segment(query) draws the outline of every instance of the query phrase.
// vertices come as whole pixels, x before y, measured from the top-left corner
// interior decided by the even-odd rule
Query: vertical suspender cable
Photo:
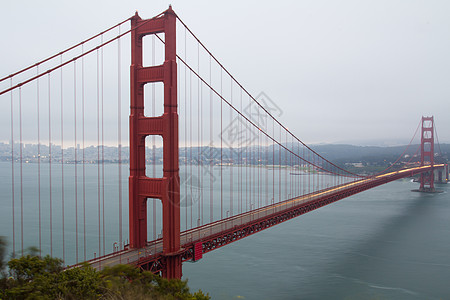
[[[118,157],[118,188],[119,196],[118,194],[119,206],[119,211],[118,209],[119,217],[118,215],[119,221],[119,250],[123,250],[122,221],[122,148],[121,139],[122,135],[121,112],[121,42],[120,44],[121,39],[119,37],[118,42],[118,100]],[[119,36],[121,33],[121,29],[119,25],[118,29],[119,31]]]
[[[318,177],[317,174],[318,174],[315,166],[318,164],[317,158],[318,159],[317,155],[314,155],[313,153],[313,161],[314,167],[313,165],[314,170],[313,183],[313,191],[316,192],[317,192],[317,181]]]
[[[298,161],[300,173],[303,175],[299,176],[298,183],[298,189],[297,193],[299,196],[303,196],[304,192],[303,191],[303,184],[304,170],[303,166],[304,164],[304,160],[301,159],[305,159],[304,155],[303,154],[302,156],[304,147],[299,144],[301,143],[297,143],[298,147],[298,153],[301,158]]]
[[[298,170],[301,175],[302,171],[302,167],[301,169],[302,161],[300,158],[298,158],[300,155],[300,143],[296,142],[295,142],[297,146],[297,156],[295,160],[296,170]],[[303,176],[296,176],[295,187],[295,193],[297,197],[301,195],[301,177]]]
[[[302,195],[302,184],[303,171],[302,166],[303,162],[301,159],[297,159],[298,163],[297,163],[299,167],[298,167],[300,171],[299,173],[302,174],[302,175],[298,176],[297,185],[297,189],[296,193],[298,196]],[[300,147],[300,143],[297,142],[297,151],[299,157],[301,152]]]
[[[250,155],[249,166],[249,170],[250,174],[248,184],[250,185],[249,192],[249,198],[250,210],[252,210],[253,201],[252,196],[253,195],[252,193],[254,186],[253,184],[249,184],[250,180],[251,180],[254,178],[253,174],[253,170],[252,151],[252,146],[251,141],[253,137],[252,138],[252,133],[253,132],[249,131],[249,140],[248,140]],[[252,112],[251,107],[252,109],[252,104],[249,98],[249,118],[251,118]]]
[[[187,160],[188,154],[188,126],[187,113],[188,109],[187,104],[187,67],[185,64],[184,73],[184,99],[185,119],[184,117],[185,122],[184,126],[185,138],[185,143],[184,147],[185,151],[185,175],[187,178],[188,166],[188,158]],[[188,203],[187,180],[184,182],[185,186],[185,195],[184,199],[185,203],[185,230],[189,229],[188,228]],[[187,31],[185,27],[184,42],[184,47],[185,61],[187,61],[187,57],[186,34]]]
[[[101,51],[101,107],[101,134],[102,138],[101,147],[102,159],[101,157],[102,173],[102,225],[103,231],[102,229],[103,239],[103,255],[105,255],[106,242],[105,239],[106,234],[105,231],[105,176],[104,153],[104,49],[102,46]],[[101,37],[101,42],[103,45],[103,34]]]
[[[13,92],[11,89],[11,106],[10,104],[11,112],[11,165],[11,174],[12,202],[12,230],[13,246],[12,244],[13,250],[13,254],[15,254],[15,186],[14,165],[14,117],[13,96]],[[13,86],[13,82],[11,77],[10,82],[11,87]]]
[[[288,149],[285,149],[284,152],[283,167],[284,179],[282,182],[284,189],[284,196],[282,199],[282,200],[286,200],[288,197],[288,188],[287,175],[288,157]],[[287,131],[284,131],[285,135],[285,147],[288,148],[289,147],[287,139]]]
[[[197,77],[197,108],[198,112],[197,143],[197,175],[200,180],[201,176],[201,156],[200,158],[201,153],[201,149],[202,145],[201,135],[200,131],[202,130],[201,120],[202,116],[201,107],[202,107],[200,101],[201,101],[200,84],[200,78]],[[201,192],[203,187],[200,182],[198,193],[201,193],[197,197],[199,197],[197,206],[198,210],[197,215],[197,226],[199,226],[202,219],[201,213],[202,209],[201,204],[202,206]],[[200,44],[197,43],[197,73],[200,74]]]
[[[269,164],[269,150],[268,152],[269,145],[269,141],[267,137],[264,137],[265,141],[266,141],[264,146],[265,148],[265,163],[266,167],[265,168],[265,203],[266,207],[269,203],[268,204],[269,196],[269,183],[268,176],[269,174],[267,165]],[[269,130],[269,124],[267,123],[266,122],[267,130]]]
[[[319,173],[319,189],[321,190],[323,189],[324,181],[324,176],[323,178],[324,172],[323,174],[321,170]],[[324,163],[323,159],[319,158],[319,160],[321,160],[320,164],[318,165],[324,167]]]
[[[322,188],[323,183],[322,170],[319,169],[318,172],[318,180],[317,184],[318,190],[321,190]],[[321,157],[318,157],[318,167],[323,166],[323,159],[322,161]]]
[[[98,220],[98,255],[101,256],[101,240],[102,242],[101,233],[101,177],[100,154],[100,64],[99,52],[97,48],[96,52],[97,54],[97,75],[96,73],[97,79],[97,198]]]
[[[252,146],[251,142],[253,137],[252,138],[252,133],[249,129],[248,136],[248,141],[250,156],[249,165],[249,169],[248,169],[250,173],[249,178],[249,182],[254,178],[253,173],[253,159],[252,161],[253,156]],[[253,202],[253,194],[252,194],[254,186],[253,184],[250,184],[249,193],[249,198],[250,210],[252,210]],[[252,103],[249,98],[249,114],[249,118],[251,118],[252,114]]]
[[[238,157],[239,163],[239,172],[240,176],[238,180],[239,194],[239,204],[238,202],[239,208],[239,213],[242,213],[242,179],[243,181],[242,172],[243,161],[242,157],[243,153],[242,154],[243,148],[243,143],[242,139],[243,137],[241,133],[242,131],[242,125],[243,119],[239,116],[238,115],[239,127],[239,133],[240,131],[239,138],[239,148],[240,146],[239,153],[239,159]],[[240,89],[240,110],[243,111],[242,102],[242,89]]]
[[[273,141],[272,146],[272,205],[274,204],[275,198],[275,144]],[[272,119],[272,130],[274,138],[275,136],[275,128],[274,124],[275,124],[273,117]]]
[[[213,93],[211,89],[210,90],[210,117],[209,115],[210,121],[210,154],[210,222],[213,222],[213,201],[214,197],[213,188],[214,179],[213,170],[213,117],[212,119],[213,113]],[[212,81],[212,73],[211,56],[209,56],[209,84],[211,87]]]
[[[299,154],[298,147],[298,142],[297,144],[293,138],[292,139],[292,149],[295,154],[293,157],[293,159],[291,161],[291,169],[293,173],[297,173],[297,167],[299,159],[298,158]],[[292,193],[295,198],[297,198],[298,194],[298,177],[300,176],[293,176],[295,177],[290,176],[290,179],[292,183]]]
[[[320,190],[320,175],[319,170],[320,169],[316,168],[317,169],[315,173],[316,177],[315,184],[315,191],[318,192],[316,191]],[[318,156],[314,156],[316,157],[315,161],[315,165],[319,166],[320,164],[320,157]]]
[[[305,160],[304,160],[300,162],[301,164],[302,175],[300,181],[300,195],[304,196],[306,192],[305,186],[306,164]],[[301,157],[304,159],[306,159],[304,151],[305,151],[305,147],[302,145],[300,145],[301,149],[301,153],[302,153]]]
[[[85,99],[84,82],[85,84],[84,77],[84,56],[80,59],[82,59],[81,73],[82,95],[81,93],[82,99],[82,160],[83,158],[82,165],[82,175],[83,197],[83,240],[84,262],[87,258],[86,250],[87,252],[86,241],[86,183],[85,160],[86,162],[85,155]],[[82,44],[82,53],[84,53],[84,44]]]
[[[309,150],[307,151],[308,159],[308,190],[307,190],[309,195],[311,191],[310,189],[311,175],[311,167],[309,162],[311,161],[310,154],[311,154]]]
[[[221,140],[220,145],[220,162],[221,160],[220,169],[220,177],[221,181],[220,188],[220,197],[221,217],[221,221],[223,218],[223,101],[220,101],[221,105],[220,106],[220,111],[221,115],[220,120],[221,120],[220,133]],[[220,95],[223,96],[223,92],[222,91],[223,87],[222,76],[222,67],[220,70]]]
[[[285,172],[284,170],[285,177],[284,183],[285,189],[285,194],[284,199],[287,199],[288,197],[288,191],[287,176],[288,158],[288,151],[284,151],[285,153],[285,158],[283,163]],[[288,145],[288,136],[287,131],[285,131],[285,135],[286,147],[290,147]]]
[[[177,97],[178,109],[180,110],[182,109],[181,100],[182,102],[181,89],[181,64],[179,63],[180,59],[176,56],[177,74],[177,88],[179,92],[177,92]],[[181,155],[183,154],[179,153],[179,164],[180,170],[179,174],[180,178],[180,213],[180,232],[183,232],[182,212],[183,208],[183,199],[181,186],[182,184],[182,173],[181,168],[183,163],[180,159]],[[180,135],[179,140],[181,145],[182,145],[181,140],[181,134]],[[182,133],[180,129],[178,133]],[[155,242],[155,248],[154,248],[156,251],[156,244]],[[154,221],[154,225],[155,227],[155,223]],[[180,114],[178,115],[181,115],[181,111]]]
[[[77,81],[76,83],[77,75],[76,70],[77,68],[76,61],[74,61],[74,167],[74,172],[75,200],[75,233],[76,255],[76,264],[79,260],[78,257],[78,174],[77,165],[78,161],[77,152],[77,96],[76,92],[77,86]]]
[[[48,112],[49,124],[48,128],[49,132],[49,199],[50,217],[49,215],[50,223],[50,255],[53,256],[53,236],[52,229],[53,225],[52,214],[52,150],[51,129],[51,83],[50,72],[48,75]]]
[[[192,166],[193,165],[192,152],[193,145],[192,138],[193,134],[192,127],[193,120],[192,113],[193,100],[192,99],[192,72],[190,72],[189,87],[189,147],[190,151],[189,160],[189,166],[190,170],[188,178],[189,178],[188,184],[189,182],[190,196],[189,194],[190,200],[190,228],[193,228],[193,198],[192,179],[192,175],[193,171]]]
[[[291,193],[291,197],[297,196],[295,193],[295,177],[289,176],[290,187]],[[290,164],[290,170],[294,171],[294,167],[296,159],[295,155],[294,158],[291,153],[290,157],[290,161],[289,166]],[[291,137],[291,142],[292,152],[295,153],[295,142],[293,137]]]
[[[292,198],[295,193],[293,190],[293,181],[291,176],[289,176],[289,180],[290,192]],[[292,157],[293,159],[292,154],[289,154],[290,158],[289,163],[289,168],[291,171],[293,166]],[[291,138],[291,151],[295,153],[294,146],[294,140],[292,136]],[[294,188],[295,190],[295,185]]]
[[[200,185],[200,189],[201,215],[201,225],[205,224],[204,223],[203,217],[204,219],[204,213],[203,190],[204,192],[203,185],[203,154],[200,161],[200,170],[201,168],[200,177],[201,184]],[[200,135],[200,140],[199,147],[203,147],[204,143],[203,142],[203,83],[200,83],[200,126],[201,130]]]
[[[312,192],[315,192],[315,172],[314,165],[316,164],[315,157],[315,156],[316,155],[312,154],[312,163],[313,165],[311,166],[312,170]]]
[[[320,171],[317,167],[316,176],[316,191],[320,190]],[[315,156],[317,157],[316,160],[317,158],[316,165],[319,166],[320,166],[320,158],[319,156]]]
[[[278,160],[279,158],[278,167],[278,172],[279,178],[278,182],[279,198],[279,203],[282,199],[282,192],[281,175],[281,161],[282,157],[281,154],[282,148],[283,147],[279,146],[279,155]],[[282,141],[282,137],[281,126],[279,126],[279,138],[280,142]]]
[[[320,178],[319,169],[317,169],[315,173],[316,177],[315,182],[315,191],[318,191],[319,189]],[[320,157],[316,155],[315,158],[314,163],[315,161],[315,165],[320,165]]]
[[[62,248],[63,263],[65,260],[65,223],[64,198],[65,194],[64,189],[64,134],[63,136],[64,131],[63,127],[64,123],[64,117],[63,119],[64,114],[63,109],[63,70],[61,66],[60,89],[60,99],[61,103],[60,110],[60,114],[61,145],[61,196],[62,206],[61,210],[62,214],[62,243],[63,250]],[[62,62],[62,53],[60,57],[61,59],[61,64]]]
[[[297,145],[297,149],[296,152],[297,156],[295,157],[294,158],[292,169],[297,174],[298,164],[299,166],[301,161],[297,158],[300,154],[299,147],[299,143],[297,143],[293,140],[294,145]],[[295,197],[299,196],[299,177],[301,176],[295,176],[294,186],[294,191]],[[295,165],[296,167],[293,166]]]
[[[260,129],[258,127],[256,140],[257,146],[256,144],[257,154],[257,160],[256,164],[257,176],[257,196],[258,208],[262,207],[261,206],[260,195],[260,170],[259,166],[260,162]],[[256,118],[258,118],[257,124],[260,128],[261,127],[262,126],[260,117],[259,113],[259,109],[257,108],[258,110],[256,114]]]
[[[77,264],[78,262],[78,160],[77,129],[77,63],[78,62],[74,61],[73,66],[73,76],[74,80],[73,85],[73,109],[74,141],[75,169],[75,248],[76,246],[75,257]]]
[[[42,253],[42,243],[41,216],[41,167],[40,163],[41,163],[40,141],[40,104],[39,79],[37,79],[37,128],[38,146],[37,144],[38,154],[37,156],[38,160],[38,199],[39,221],[38,219],[39,225],[39,254],[41,257]],[[37,74],[39,74],[39,64],[37,67]]]
[[[230,164],[230,214],[230,218],[233,214],[233,169],[234,165],[233,152],[233,143],[234,137],[231,137],[230,141],[230,145],[229,149],[230,153],[229,152],[231,166]],[[230,80],[230,102],[232,105],[233,101],[233,82],[234,81]],[[230,109],[230,126],[232,126],[233,118],[232,120],[233,111],[234,110]]]
[[[245,188],[246,194],[245,192],[246,202],[246,206],[245,210],[249,212],[249,206],[251,194],[251,191],[249,187],[249,181],[251,178],[251,176],[249,176],[250,170],[251,170],[250,165],[249,155],[251,147],[250,142],[251,137],[250,134],[249,130],[246,130],[246,148],[245,146],[246,152],[246,169],[245,167],[246,178],[245,182],[246,182]]]
[[[259,192],[261,183],[260,181],[259,172],[259,135],[261,131],[259,130],[262,125],[260,122],[261,122],[259,115],[259,110],[260,109],[256,108],[257,110],[255,114],[258,119],[256,125],[257,123],[258,127],[256,133],[256,139],[255,137],[256,142],[256,146],[255,148],[257,152],[256,157],[256,161],[255,165],[257,174],[258,172],[257,179],[257,184],[255,185],[257,189],[257,198],[258,208],[260,208],[261,207],[260,194]]]
[[[200,119],[201,121],[201,116],[200,91],[200,80],[201,79],[197,78],[197,99],[198,119],[197,138],[198,142],[197,143],[198,150],[197,151],[197,175],[199,180],[201,175],[200,161],[201,159],[200,157],[201,153],[200,148],[201,150],[201,141],[200,136],[201,124]],[[201,218],[201,199],[197,199],[198,201],[198,206],[197,204],[198,209],[197,216],[197,226],[200,226]],[[200,58],[199,45],[197,42],[197,71],[199,75],[200,73]],[[202,187],[200,185],[198,193],[202,193],[201,192]],[[198,198],[201,195],[197,195]]]
[[[22,256],[24,255],[23,234],[24,230],[23,229],[23,145],[22,130],[23,132],[22,125],[22,104],[21,87],[19,87],[19,130],[20,146],[19,151],[20,149],[20,195],[21,201],[20,199],[21,211],[21,248]]]
[[[181,73],[181,65],[179,62],[180,60],[177,56],[177,75],[178,73],[177,80],[177,87],[180,92],[177,93],[177,102],[179,106],[180,111],[182,106],[181,104],[182,100],[181,89],[182,84]],[[180,174],[180,229],[181,233],[183,230],[182,217],[183,211],[182,213],[183,205],[183,199],[181,187],[183,178]],[[183,163],[182,161],[179,161],[180,170]],[[156,250],[156,242],[155,244],[155,252]],[[181,136],[179,139],[181,143]],[[178,155],[181,157],[181,154]],[[179,173],[182,174],[182,172]]]
[[[305,185],[306,185],[304,176],[302,176],[302,195],[305,195],[306,191]],[[302,145],[302,157],[305,158],[305,149],[306,147]],[[304,166],[303,171],[305,172],[306,170],[307,164],[304,160],[303,164]]]

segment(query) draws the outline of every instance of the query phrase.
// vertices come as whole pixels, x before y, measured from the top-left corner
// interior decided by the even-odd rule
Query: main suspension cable
[[[118,39],[135,30],[153,20],[159,17],[167,11],[165,11],[150,19],[145,20],[139,25],[128,30],[123,33],[116,36],[85,52],[66,61],[52,68],[48,69],[40,74],[23,81],[11,87],[4,90],[0,91],[0,95],[1,95],[17,88],[35,80],[58,69],[87,55],[109,44]],[[79,43],[82,45],[85,43]],[[127,22],[130,18],[126,20]]]
[[[386,172],[394,166],[405,154],[408,149],[411,145],[413,141],[417,134],[418,130],[420,127],[421,121],[420,121],[416,129],[414,134],[406,148],[400,156],[388,167],[382,171],[372,176],[373,177],[377,176]]]
[[[132,18],[130,17],[121,22],[95,35],[83,41],[64,50],[60,52],[42,60],[36,63],[11,74],[0,79],[0,83],[1,82],[9,78],[12,78],[28,70],[38,66],[59,56],[84,44],[96,38],[105,33],[106,33],[130,20]]]
[[[222,96],[219,92],[210,85],[191,67],[179,56],[177,55],[178,59],[196,76],[207,86],[224,102],[238,114],[254,127],[260,131],[275,143],[293,155],[299,158],[303,161],[316,167],[321,170],[326,172],[332,174],[343,176],[342,174],[335,173],[322,167],[299,156],[285,146],[265,131],[259,127]],[[359,178],[363,178],[363,176],[351,173],[329,162],[333,166],[337,167],[338,169],[343,170],[350,174],[352,174],[355,176],[345,176],[348,177]],[[316,153],[317,152],[311,151],[315,154],[323,159],[328,162],[328,161]],[[157,36],[160,41],[163,42],[161,38]],[[284,128],[282,125],[279,129]],[[280,123],[276,119],[275,122]],[[310,148],[305,145],[305,147]]]
[[[348,171],[336,165],[330,161],[320,155],[298,138],[286,127],[279,121],[265,108],[238,82],[235,78],[219,61],[206,47],[180,18],[177,14],[176,16],[177,18],[188,31],[203,48],[216,62],[230,77],[255,103],[269,116],[280,126],[291,135],[299,142],[313,153],[319,157],[320,157],[325,161],[333,166],[344,172],[352,175],[355,177],[363,178],[365,177]],[[352,177],[351,175],[347,177]]]

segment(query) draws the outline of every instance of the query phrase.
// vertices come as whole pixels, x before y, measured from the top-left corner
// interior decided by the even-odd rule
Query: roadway
[[[241,228],[245,228],[246,224],[253,224],[259,220],[266,220],[273,216],[278,215],[283,212],[314,203],[321,199],[326,199],[334,195],[347,195],[351,190],[353,194],[383,184],[402,178],[409,177],[430,170],[431,166],[420,166],[401,170],[363,179],[333,187],[310,194],[305,195],[270,205],[221,220],[182,232],[180,239],[181,248],[187,251],[188,248],[192,248],[195,243],[207,241],[219,237],[224,233],[230,232],[234,229]],[[147,262],[159,260],[163,254],[162,238],[149,243],[145,248],[137,249],[129,249],[120,251],[88,261],[95,269],[101,269],[107,266],[113,266],[119,264],[135,264],[140,265],[141,260]],[[434,168],[439,168],[444,167],[444,165],[435,165]],[[340,199],[348,196],[344,196],[338,199]]]

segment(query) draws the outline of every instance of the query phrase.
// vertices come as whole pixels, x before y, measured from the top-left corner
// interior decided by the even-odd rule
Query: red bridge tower
[[[434,120],[433,116],[429,117],[422,117],[421,143],[421,166],[428,165],[434,166]],[[434,183],[434,171],[429,171],[431,172],[421,173],[420,178],[420,186],[419,191],[426,192],[435,192]]]
[[[176,15],[170,6],[161,16],[143,21],[137,14],[131,19],[131,78],[130,146],[129,208],[130,248],[141,248],[146,246],[147,238],[147,198],[156,198],[162,200],[163,214],[163,244],[164,266],[163,276],[167,278],[181,278],[180,231],[180,210],[179,149],[177,101],[176,29]],[[147,178],[145,170],[145,138],[150,135],[160,135],[163,140],[163,178]],[[165,36],[165,60],[162,65],[146,67],[143,66],[142,40],[144,36],[163,32]],[[162,116],[152,117],[144,117],[144,84],[153,82],[164,82],[164,112]]]

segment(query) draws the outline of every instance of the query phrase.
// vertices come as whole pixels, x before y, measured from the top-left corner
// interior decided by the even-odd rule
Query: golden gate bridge
[[[121,263],[132,264],[170,278],[182,278],[182,262],[199,260],[206,253],[298,216],[355,194],[398,179],[419,175],[420,192],[435,192],[434,182],[448,182],[448,165],[435,161],[435,141],[437,134],[434,117],[422,117],[414,135],[404,153],[389,167],[378,174],[367,176],[350,172],[317,153],[280,122],[273,110],[253,96],[221,63],[170,7],[152,19],[143,19],[137,14],[73,46],[19,71],[0,79],[0,93],[3,117],[9,120],[11,130],[2,133],[10,148],[4,156],[2,176],[8,181],[8,188],[2,191],[4,202],[8,201],[7,233],[13,253],[23,254],[27,245],[38,245],[40,253],[61,256],[67,265],[76,266],[86,261],[98,269]],[[398,162],[412,145],[416,136],[420,137],[419,146],[404,168],[398,169]],[[124,42],[131,43],[131,51],[124,51]],[[124,68],[130,58],[130,71]],[[130,110],[124,108],[128,103],[128,91]],[[128,114],[129,126],[124,121]],[[124,168],[129,167],[129,175]]]

